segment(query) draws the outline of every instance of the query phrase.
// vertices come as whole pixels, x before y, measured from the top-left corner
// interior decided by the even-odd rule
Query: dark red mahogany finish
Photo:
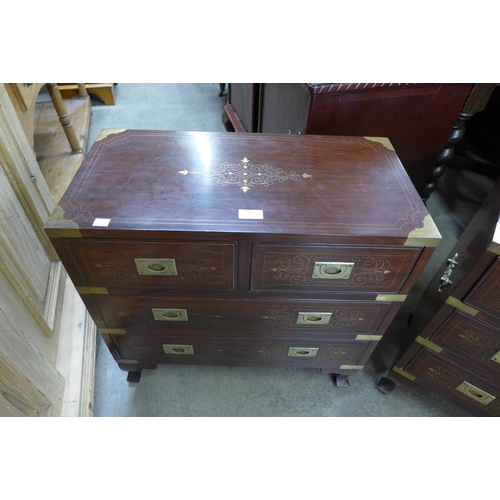
[[[117,362],[137,381],[142,368],[151,368],[160,363],[285,366],[322,369],[335,375],[339,385],[347,384],[347,376],[361,370],[441,238],[388,140],[381,138],[276,135],[127,130],[101,132],[45,229]]]

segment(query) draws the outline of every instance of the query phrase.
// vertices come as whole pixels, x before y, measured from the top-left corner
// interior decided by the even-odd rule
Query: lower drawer
[[[448,361],[424,348],[419,353],[404,369],[406,373],[415,377],[415,382],[433,392],[440,392],[450,397],[467,410],[475,414],[489,416],[500,416],[500,388],[484,380],[460,365]]]
[[[148,363],[206,364],[236,366],[281,366],[311,368],[321,368],[327,371],[352,373],[360,370],[376,346],[378,342],[362,341],[337,341],[317,339],[313,340],[301,338],[274,338],[253,335],[229,338],[220,336],[207,337],[191,336],[139,335],[112,335],[112,340],[123,359]]]

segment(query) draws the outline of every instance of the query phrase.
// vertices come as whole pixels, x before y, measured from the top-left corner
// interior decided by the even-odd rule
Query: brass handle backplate
[[[175,259],[159,258],[134,258],[137,270],[140,275],[161,276],[169,276],[178,274],[176,268]]]
[[[456,387],[456,390],[466,395],[472,399],[484,405],[488,404],[496,398],[494,396],[479,388],[465,381],[464,381]]]
[[[188,321],[187,311],[184,309],[172,309],[156,308],[152,308],[153,315],[156,321]]]
[[[354,266],[354,263],[338,262],[315,262],[313,269],[312,278],[319,279],[346,279],[350,277],[352,270]]]
[[[189,354],[194,354],[194,349],[192,345],[182,345],[168,344],[164,344],[163,347],[165,353],[168,354],[182,355]]]
[[[305,347],[290,347],[288,352],[288,356],[297,357],[316,357],[319,348]]]
[[[496,352],[490,359],[495,362],[500,364],[500,350]]]
[[[304,325],[320,325],[329,324],[333,313],[317,312],[299,312],[297,319],[297,324]]]

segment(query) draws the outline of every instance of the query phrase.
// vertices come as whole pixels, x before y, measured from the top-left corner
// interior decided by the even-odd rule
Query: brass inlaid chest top
[[[93,145],[50,221],[46,229],[92,231],[98,236],[103,230],[133,231],[208,231],[240,233],[287,234],[322,236],[392,238],[422,242],[439,240],[437,229],[424,221],[428,213],[394,151],[372,138],[331,136],[126,130],[105,134]]]

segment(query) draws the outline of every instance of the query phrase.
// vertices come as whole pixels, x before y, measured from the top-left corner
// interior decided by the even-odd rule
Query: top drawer
[[[342,292],[359,292],[398,293],[412,270],[420,253],[420,249],[408,247],[343,246],[339,245],[320,246],[298,245],[278,245],[256,244],[255,248],[252,281],[252,289],[256,291],[265,290],[278,290],[282,291],[307,290]]]
[[[236,243],[223,244],[199,243],[178,243],[151,241],[134,242],[111,240],[87,240],[79,239],[66,242],[66,247],[77,264],[80,274],[79,280],[83,285],[96,287],[159,288],[166,291],[179,290],[235,290],[235,261]]]
[[[487,272],[482,280],[480,280],[469,296],[463,301],[465,303],[477,309],[490,314],[499,319],[500,319],[500,257],[498,257],[488,272]]]

